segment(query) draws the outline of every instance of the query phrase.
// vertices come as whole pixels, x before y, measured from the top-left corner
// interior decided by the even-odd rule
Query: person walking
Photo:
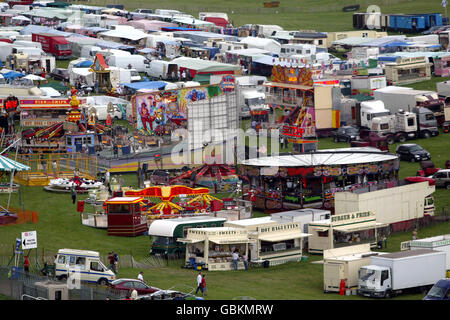
[[[73,203],[74,205],[76,201],[76,191],[75,186],[72,186],[71,189],[71,196]]]
[[[27,273],[29,273],[29,269],[30,263],[28,257],[29,256],[24,256],[24,271]]]
[[[202,283],[202,279],[203,279],[201,271],[200,271],[198,275],[197,276],[197,288],[195,292],[195,294],[196,296],[199,290],[202,291],[201,285]]]
[[[109,268],[116,274],[115,265],[115,261],[113,253],[114,252],[110,252],[108,255],[109,264]]]
[[[280,148],[283,149],[284,147],[284,137],[282,136],[280,136]]]
[[[206,284],[205,274],[203,274],[202,277],[201,284],[202,296],[205,296],[206,294],[207,289]]]
[[[236,249],[235,251],[233,251],[232,255],[232,259],[234,267],[234,270],[238,270],[238,263],[239,255]]]

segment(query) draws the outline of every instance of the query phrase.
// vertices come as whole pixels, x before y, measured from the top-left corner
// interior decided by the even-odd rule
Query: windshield
[[[253,105],[258,105],[263,104],[265,103],[265,99],[263,98],[258,97],[258,98],[245,99],[246,101],[246,105],[250,106]]]
[[[363,268],[360,270],[360,274],[359,276],[361,280],[367,280],[373,276],[375,275],[375,270],[367,269]]]
[[[421,151],[424,149],[419,146],[412,146],[410,149],[411,152],[420,151]]]
[[[154,244],[163,245],[167,245],[173,242],[173,238],[157,236],[154,236],[153,243]]]
[[[439,287],[435,285],[436,286],[433,286],[427,295],[427,296],[435,298],[442,298],[444,295],[446,291],[446,288],[442,287]]]
[[[70,45],[68,44],[59,44],[56,46],[58,50],[68,50],[70,49]]]

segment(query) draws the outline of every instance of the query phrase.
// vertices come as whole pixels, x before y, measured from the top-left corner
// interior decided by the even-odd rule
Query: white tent
[[[16,16],[12,18],[12,20],[25,21],[30,21],[32,20],[22,15],[18,15],[20,16]]]
[[[269,51],[272,53],[279,54],[281,50],[281,44],[278,42],[272,39],[253,37],[248,37],[241,39],[240,43],[244,43],[247,44],[248,48],[256,48]]]

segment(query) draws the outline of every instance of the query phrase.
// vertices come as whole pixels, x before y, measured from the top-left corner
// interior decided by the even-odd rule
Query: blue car
[[[450,300],[450,278],[445,278],[447,279],[442,279],[437,282],[430,290],[423,300]]]

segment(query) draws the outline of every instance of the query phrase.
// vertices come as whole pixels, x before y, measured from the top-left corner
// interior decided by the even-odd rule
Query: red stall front
[[[147,224],[146,217],[141,214],[141,208],[140,204],[144,199],[141,197],[115,197],[105,201],[108,218],[108,235],[117,236],[137,236],[147,232]]]

